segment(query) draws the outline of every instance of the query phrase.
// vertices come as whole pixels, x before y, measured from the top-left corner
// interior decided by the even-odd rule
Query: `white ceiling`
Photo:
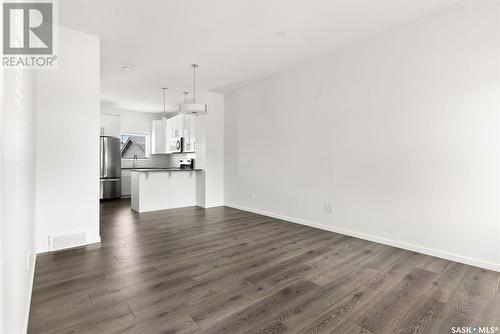
[[[273,74],[333,50],[343,45],[357,41],[438,9],[450,3],[449,1],[399,0],[383,1],[297,1],[293,2],[273,1],[226,1],[222,2],[192,1],[59,1],[59,23],[64,26],[101,37],[101,83],[103,108],[114,108],[122,110],[152,112],[163,110],[162,87],[169,87],[169,102],[180,102],[182,98],[180,92],[187,90],[192,92],[192,74],[189,65],[197,62],[200,66],[197,77],[197,90],[206,89],[226,92],[245,83]],[[134,69],[128,73],[119,68],[125,64],[134,64]],[[275,36],[278,30],[287,33],[282,39]]]

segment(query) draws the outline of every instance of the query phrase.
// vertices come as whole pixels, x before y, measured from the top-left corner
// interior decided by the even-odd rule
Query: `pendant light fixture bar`
[[[166,95],[168,88],[162,88],[163,92],[163,98],[164,110],[163,110],[165,114],[166,112]]]
[[[177,105],[172,105],[168,106],[167,101],[167,92],[168,88],[161,88],[163,92],[163,111],[165,114],[170,112],[171,113],[180,111],[180,107]]]
[[[187,99],[187,95],[185,92],[185,102],[181,107],[181,113],[185,114],[198,115],[202,115],[207,113],[207,105],[205,104],[197,104],[196,101],[196,70],[199,66],[196,64],[192,64],[191,66],[193,69],[193,103],[186,103]]]
[[[196,104],[196,70],[198,67],[198,65],[196,64],[192,64],[193,72],[193,103]]]

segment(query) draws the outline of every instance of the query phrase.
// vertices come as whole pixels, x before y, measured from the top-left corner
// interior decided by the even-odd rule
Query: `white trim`
[[[66,250],[74,248],[83,247],[88,246],[94,244],[101,243],[101,238],[102,237],[98,236],[96,238],[89,241],[89,239],[86,243],[75,245],[73,245],[68,247],[55,249],[56,250],[49,250],[48,246],[46,250],[37,250],[36,254],[42,254],[51,252],[55,252],[63,250]]]
[[[101,242],[101,238],[99,235],[97,238],[86,242],[87,243],[78,244],[52,250],[49,250],[49,252],[57,252],[62,250],[66,250],[76,248],[88,246],[94,244],[100,243]]]
[[[384,238],[382,237],[365,234],[351,230],[328,225],[315,223],[310,221],[287,216],[257,209],[250,208],[234,204],[225,203],[225,206],[237,209],[251,212],[279,219],[328,231],[342,234],[362,239],[387,245],[424,254],[444,259],[495,271],[500,272],[500,264],[484,261],[434,249],[419,246],[407,243]]]
[[[24,324],[23,333],[27,333],[29,320],[31,302],[32,292],[34,281],[35,270],[37,253],[35,251],[34,255],[34,259],[32,264],[31,265],[31,273],[28,296],[28,300],[25,317],[24,322]]]
[[[206,209],[211,208],[212,208],[224,206],[230,206],[222,203],[213,203],[211,204],[205,204],[205,205],[201,207]]]

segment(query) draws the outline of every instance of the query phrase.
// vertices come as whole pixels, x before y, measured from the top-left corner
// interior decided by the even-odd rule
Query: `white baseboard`
[[[97,238],[93,238],[84,243],[72,245],[64,248],[59,248],[51,251],[51,252],[55,252],[65,250],[87,246],[101,242],[101,237],[99,236],[95,237]]]
[[[204,206],[201,206],[206,209],[211,208],[223,206],[225,206],[225,204],[223,203],[213,203],[209,204],[205,204]]]
[[[28,300],[26,312],[24,322],[24,328],[23,333],[27,333],[29,320],[31,302],[32,292],[34,281],[34,280],[36,261],[37,254],[35,252],[33,258],[33,263],[31,264],[30,281],[29,287]]]
[[[82,247],[98,243],[102,242],[101,241],[101,237],[99,236],[92,238],[85,243],[81,244],[77,244],[69,246],[64,248],[60,248],[53,250],[49,250],[49,248],[48,247],[41,249],[37,249],[37,254],[41,254],[49,252],[55,252],[68,249]]]
[[[383,244],[399,248],[424,254],[445,259],[494,271],[500,272],[500,264],[493,263],[463,256],[443,251],[432,249],[411,244],[394,240],[388,239],[382,237],[364,234],[359,232],[343,228],[322,224],[316,223],[306,220],[296,218],[274,213],[233,204],[225,203],[225,206],[266,216],[288,221],[294,223],[308,226],[328,231],[342,234],[358,238]]]

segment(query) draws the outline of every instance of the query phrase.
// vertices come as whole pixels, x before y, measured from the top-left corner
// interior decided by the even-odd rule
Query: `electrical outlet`
[[[325,213],[332,214],[333,212],[333,203],[329,202],[325,202],[327,203],[324,203],[323,210]]]
[[[256,195],[255,192],[251,192],[250,196],[251,196],[252,199],[255,199]]]

